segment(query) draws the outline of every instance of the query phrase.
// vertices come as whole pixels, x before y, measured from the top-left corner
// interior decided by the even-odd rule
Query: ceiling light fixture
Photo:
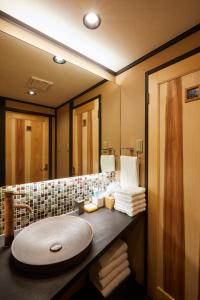
[[[53,57],[53,61],[58,64],[62,64],[66,63],[66,60],[60,56],[57,55]]]
[[[28,90],[27,94],[33,96],[37,95],[37,91],[35,90]]]
[[[95,29],[99,27],[101,23],[101,19],[99,15],[93,12],[91,12],[84,15],[83,20],[83,24],[89,29]]]

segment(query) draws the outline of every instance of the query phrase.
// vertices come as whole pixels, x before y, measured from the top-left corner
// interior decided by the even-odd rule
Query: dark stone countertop
[[[11,250],[3,248],[4,242],[4,237],[0,235],[0,299],[5,300],[28,300],[43,300],[56,299],[58,295],[68,288],[79,276],[83,272],[87,272],[89,267],[95,259],[103,253],[106,249],[120,234],[140,217],[140,214],[133,218],[130,217],[117,211],[111,211],[105,208],[102,208],[97,211],[92,213],[85,213],[79,216],[90,222],[93,228],[94,237],[93,241],[93,245],[89,253],[83,260],[83,261],[76,266],[60,274],[43,278],[32,277],[23,274],[16,270],[10,262]]]

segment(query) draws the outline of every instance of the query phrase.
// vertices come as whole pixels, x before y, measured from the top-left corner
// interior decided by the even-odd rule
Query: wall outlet
[[[136,152],[138,152],[142,153],[143,151],[143,140],[141,139],[137,139],[136,142]]]

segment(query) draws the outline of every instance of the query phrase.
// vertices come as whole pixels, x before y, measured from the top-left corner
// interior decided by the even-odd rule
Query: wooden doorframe
[[[5,108],[5,100],[2,98],[0,98],[0,187],[5,185],[5,181],[6,176],[5,171],[5,154],[6,156],[5,149]]]
[[[145,250],[145,261],[144,265],[145,283],[145,289],[147,293],[148,291],[147,292],[148,285],[148,170],[148,162],[149,164],[148,157],[149,152],[148,149],[148,142],[149,134],[148,136],[149,126],[149,77],[150,75],[168,67],[181,61],[194,55],[198,53],[200,53],[200,47],[198,47],[194,49],[181,55],[158,66],[145,72],[145,182],[146,192],[147,212],[145,220]]]
[[[101,147],[102,128],[101,111],[101,94],[91,98],[88,100],[84,101],[84,102],[77,105],[74,105],[74,101],[70,102],[69,113],[69,175],[70,177],[74,175],[72,175],[73,161],[73,110],[95,100],[98,100],[99,110],[98,117],[99,115],[99,150],[98,148],[99,156],[99,164],[98,168],[100,173],[100,165]]]
[[[0,187],[5,185],[6,183],[6,167],[5,169],[6,161],[6,150],[5,152],[6,144],[6,138],[5,134],[6,128],[6,112],[14,112],[24,114],[35,115],[37,116],[48,117],[49,121],[49,127],[48,125],[49,135],[49,143],[48,147],[49,151],[49,180],[52,179],[52,118],[55,116],[53,115],[37,112],[12,108],[6,107],[5,102],[6,104],[6,99],[2,97],[0,97],[0,171],[1,169],[0,176]]]

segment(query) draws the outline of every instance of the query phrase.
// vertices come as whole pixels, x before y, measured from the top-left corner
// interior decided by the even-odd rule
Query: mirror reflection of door
[[[76,176],[88,174],[99,173],[99,98],[98,98],[77,107],[73,109],[73,175]]]
[[[48,161],[49,163],[49,121],[48,117],[39,116],[13,112],[6,112],[6,185],[12,185],[16,184],[48,180],[49,178]]]

